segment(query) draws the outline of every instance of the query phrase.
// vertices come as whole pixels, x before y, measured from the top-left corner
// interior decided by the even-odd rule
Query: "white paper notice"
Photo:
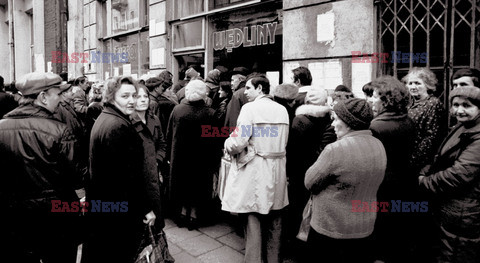
[[[105,80],[108,80],[110,76],[110,72],[106,71],[108,72],[105,72]]]
[[[328,13],[317,15],[317,42],[326,41],[333,41],[334,39],[334,13],[332,12],[328,12]]]
[[[158,48],[156,49],[152,49],[151,60],[151,67],[164,67],[165,65],[165,48]]]
[[[352,91],[356,97],[360,97],[361,98],[365,97],[363,93],[362,88],[364,85],[372,80],[371,76],[372,74],[372,64],[370,63],[352,63]]]
[[[297,62],[286,62],[284,63],[283,72],[283,82],[281,83],[293,83],[293,74],[292,70],[300,66],[301,65]]]
[[[138,74],[131,74],[131,75],[134,80],[138,80]]]
[[[308,65],[308,69],[310,70],[312,77],[312,86],[316,88],[325,88],[324,85],[324,63],[322,62],[318,62],[314,63],[309,63]]]
[[[343,84],[342,73],[342,66],[340,61],[338,60],[334,60],[336,61],[330,61],[325,63],[325,80],[324,84],[326,89],[335,89],[337,85]]]
[[[127,76],[131,75],[131,64],[125,64],[121,67],[123,68],[123,74],[121,75]]]
[[[114,76],[119,76],[119,67],[114,67]]]
[[[45,71],[45,63],[44,59],[43,54],[35,54],[35,72],[39,72],[44,73]]]
[[[271,88],[274,88],[279,85],[280,77],[280,72],[278,71],[267,71],[266,74],[266,76],[270,83],[271,90],[274,90]]]
[[[47,72],[52,72],[52,62],[48,61],[50,62],[47,62]]]

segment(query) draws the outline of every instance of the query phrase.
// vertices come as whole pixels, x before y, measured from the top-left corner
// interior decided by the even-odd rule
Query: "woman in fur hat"
[[[420,187],[433,195],[436,202],[434,209],[434,214],[437,220],[440,243],[440,249],[438,257],[435,262],[460,262],[464,263],[480,261],[480,124],[480,89],[476,87],[459,87],[450,92],[451,114],[455,116],[459,124],[453,128],[440,147],[432,165],[423,168],[418,179]]]

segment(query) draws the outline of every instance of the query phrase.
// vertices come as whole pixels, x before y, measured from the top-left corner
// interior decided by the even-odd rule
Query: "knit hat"
[[[339,101],[334,107],[333,110],[338,117],[348,125],[351,129],[356,130],[363,130],[368,129],[373,118],[373,112],[366,100],[357,98],[353,98]]]
[[[472,103],[480,107],[480,88],[472,86],[466,86],[462,87],[458,87],[451,91],[449,98],[451,103],[454,97],[460,96],[465,97],[473,101],[472,102]]]
[[[146,80],[145,85],[148,89],[149,91],[153,91],[156,87],[160,86],[163,82],[162,80],[157,77],[153,77]]]
[[[200,80],[192,80],[186,85],[185,90],[185,98],[189,101],[197,101],[205,99],[207,96],[207,88],[204,82]]]
[[[205,83],[210,89],[218,88],[219,87],[221,71],[217,69],[212,69],[214,70],[209,71],[206,78]]]
[[[274,88],[272,94],[274,97],[281,98],[287,100],[294,100],[297,96],[299,87],[293,84],[281,84]]]
[[[347,87],[343,85],[338,85],[335,89],[334,91],[337,92],[341,91],[344,92],[351,92],[351,90]]]
[[[305,97],[305,104],[321,105],[325,105],[327,101],[327,94],[326,90],[322,89],[312,89],[308,91]]]
[[[190,79],[195,78],[201,75],[200,74],[200,73],[195,70],[196,69],[190,68],[185,72],[185,79],[183,80],[192,80]]]

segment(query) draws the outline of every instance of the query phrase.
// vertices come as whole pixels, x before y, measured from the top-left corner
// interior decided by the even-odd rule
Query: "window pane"
[[[113,65],[113,75],[125,75],[138,74],[139,71],[138,66],[138,34],[134,34],[132,35],[124,36],[117,38],[113,39],[113,54],[109,56],[111,57],[110,61]],[[122,59],[122,55],[128,52],[128,60],[126,61]]]
[[[175,6],[175,16],[176,18],[180,18],[200,13],[204,12],[204,1],[206,0],[176,0],[175,2],[174,0]]]
[[[239,3],[244,2],[251,1],[249,0],[213,0],[215,1],[210,1],[214,3],[213,9],[220,8],[228,6]],[[211,3],[210,6],[211,8]]]
[[[179,49],[195,47],[202,47],[202,20],[196,20],[188,23],[178,24],[173,26],[174,34],[174,49]]]
[[[112,0],[112,30],[113,34],[139,27],[139,2],[135,2],[131,3],[133,1],[123,0]]]

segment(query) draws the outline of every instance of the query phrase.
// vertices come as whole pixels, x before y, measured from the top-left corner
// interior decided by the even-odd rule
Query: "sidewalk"
[[[244,242],[243,238],[237,235],[232,227],[225,223],[219,223],[215,225],[206,227],[202,227],[197,230],[190,231],[186,228],[179,228],[171,219],[166,219],[164,231],[166,234],[170,252],[174,258],[176,263],[198,263],[196,262],[221,263],[228,262],[230,263],[243,262],[244,254]]]

